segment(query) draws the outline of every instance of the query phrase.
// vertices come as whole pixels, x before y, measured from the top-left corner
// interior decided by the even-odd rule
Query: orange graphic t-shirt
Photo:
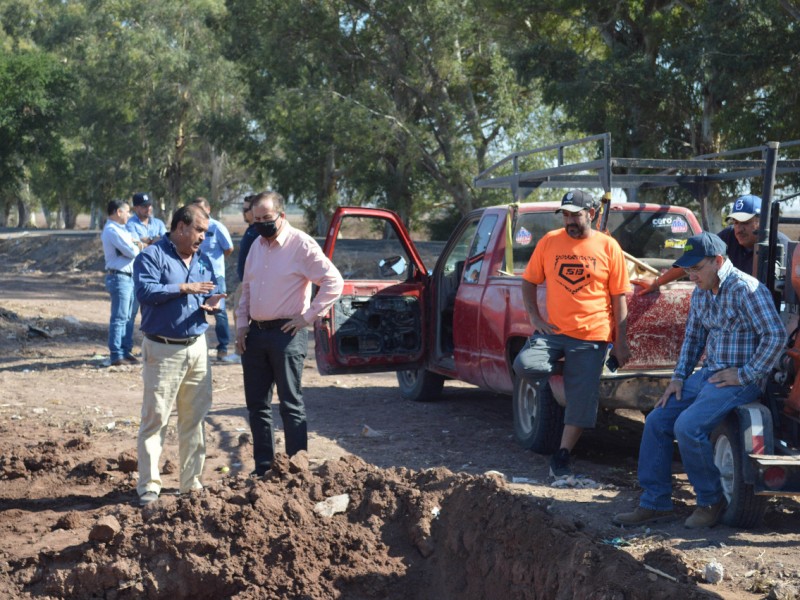
[[[547,233],[537,244],[522,277],[535,285],[546,283],[546,305],[548,320],[557,328],[557,332],[577,339],[593,341],[613,341],[614,325],[611,296],[626,293],[630,287],[624,256],[621,247],[611,236],[595,231],[587,238],[573,239],[563,228]]]

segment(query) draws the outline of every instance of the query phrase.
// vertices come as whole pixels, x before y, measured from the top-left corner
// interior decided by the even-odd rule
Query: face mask
[[[279,217],[276,217],[273,221],[259,222],[254,223],[257,232],[262,236],[266,238],[271,238],[275,236],[278,232],[277,221]]]

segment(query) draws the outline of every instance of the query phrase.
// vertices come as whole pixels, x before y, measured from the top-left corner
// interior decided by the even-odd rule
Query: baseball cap
[[[133,197],[133,206],[148,206],[152,204],[149,194],[145,193],[134,193],[132,199]]]
[[[750,220],[753,216],[760,215],[762,201],[759,197],[752,195],[743,195],[734,202],[731,213],[728,218],[731,219],[742,222]]]
[[[594,199],[587,193],[581,190],[574,189],[568,192],[563,196],[560,207],[554,212],[566,211],[575,213],[583,210],[587,210],[595,207]]]
[[[715,256],[727,256],[727,247],[724,241],[713,233],[704,232],[688,239],[685,244],[684,249],[684,253],[673,265],[674,267],[685,268],[690,268],[700,262],[703,258]]]

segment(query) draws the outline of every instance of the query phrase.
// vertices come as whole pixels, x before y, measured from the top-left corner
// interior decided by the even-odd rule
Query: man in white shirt
[[[142,243],[134,239],[126,227],[130,212],[129,206],[125,201],[113,200],[108,203],[107,210],[108,219],[101,235],[106,267],[105,286],[111,298],[111,311],[108,340],[110,354],[109,365],[114,366],[139,363],[138,359],[133,356],[133,329],[135,317],[133,310],[133,261],[142,247]]]

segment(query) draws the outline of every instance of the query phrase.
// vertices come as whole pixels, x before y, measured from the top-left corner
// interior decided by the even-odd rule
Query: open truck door
[[[399,215],[389,210],[352,207],[339,207],[331,220],[323,250],[340,271],[344,280],[343,293],[327,314],[315,322],[315,352],[318,369],[321,374],[356,373],[413,369],[422,365],[426,358],[429,320],[427,314],[428,273]]]

